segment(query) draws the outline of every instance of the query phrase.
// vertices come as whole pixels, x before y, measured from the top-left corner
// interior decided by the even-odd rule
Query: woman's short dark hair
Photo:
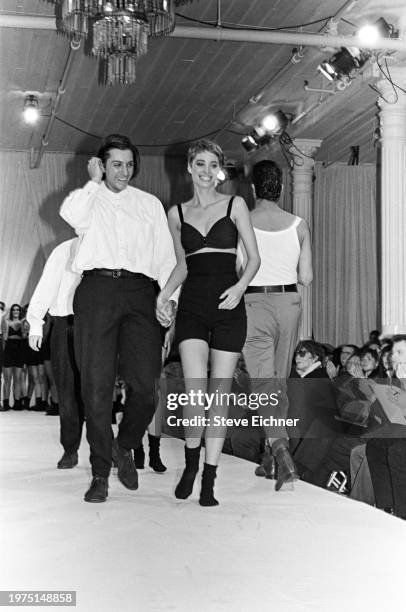
[[[369,345],[365,345],[361,348],[360,355],[361,360],[366,354],[370,354],[376,361],[378,364],[379,360],[379,355],[377,351],[373,348],[372,349]]]
[[[19,318],[21,318],[22,309],[20,305],[21,304],[15,303],[11,305],[9,313],[9,320],[12,320],[12,313],[14,308],[18,308],[20,312],[20,314]]]
[[[127,150],[131,150],[133,155],[134,167],[134,171],[132,177],[133,179],[138,174],[140,167],[140,155],[136,146],[132,143],[128,137],[118,134],[112,134],[105,137],[103,143],[97,153],[97,157],[99,157],[105,165],[109,157],[109,153],[111,149]]]
[[[325,352],[323,346],[319,343],[312,340],[303,340],[298,343],[295,349],[295,354],[302,349],[308,351],[313,357],[317,357],[318,360],[323,361],[325,356]]]
[[[256,197],[259,199],[264,199],[272,201],[278,201],[281,194],[283,182],[283,177],[281,168],[272,160],[262,160],[254,165],[252,171],[252,182],[255,188]]]
[[[188,164],[191,164],[196,156],[200,153],[209,152],[217,156],[220,166],[223,167],[224,165],[224,154],[220,146],[216,143],[212,141],[205,139],[200,139],[190,145],[187,156]]]

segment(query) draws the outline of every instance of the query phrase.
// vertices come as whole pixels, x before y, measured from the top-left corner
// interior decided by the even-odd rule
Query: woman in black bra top
[[[22,323],[22,310],[19,304],[13,304],[10,309],[9,320],[7,323],[7,330],[4,357],[3,378],[4,376],[3,397],[4,397],[3,406],[7,410],[9,405],[12,382],[13,384],[14,409],[22,409],[21,399],[24,395],[23,390],[23,368],[25,360],[25,345],[23,340],[25,335]]]
[[[235,368],[246,337],[246,317],[243,296],[246,288],[258,269],[260,260],[247,206],[242,198],[226,196],[216,191],[217,176],[225,159],[219,145],[206,140],[200,140],[190,147],[188,154],[188,169],[193,181],[194,195],[191,200],[169,210],[168,219],[178,262],[157,300],[157,316],[163,322],[169,309],[169,297],[183,283],[177,314],[175,335],[178,343],[189,404],[184,407],[183,420],[186,444],[185,449],[186,466],[181,479],[175,490],[175,497],[185,500],[191,493],[199,465],[201,439],[205,429],[205,460],[199,504],[206,506],[218,505],[213,493],[214,479],[226,432],[225,420],[228,406],[220,401],[220,394],[229,393]],[[240,280],[236,274],[236,249],[239,236],[248,252],[247,264]],[[195,401],[203,393],[209,393],[209,401]],[[210,360],[210,382],[206,380]],[[196,417],[193,427],[188,425],[192,417]]]

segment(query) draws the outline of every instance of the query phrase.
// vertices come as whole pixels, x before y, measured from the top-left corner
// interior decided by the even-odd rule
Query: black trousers
[[[128,386],[122,420],[119,427],[118,442],[124,449],[138,448],[155,412],[158,384],[161,366],[161,346],[160,327],[155,316],[155,294],[152,282],[147,278],[130,277],[115,279],[110,277],[84,276],[76,292],[74,298],[75,328],[75,353],[79,366],[81,381],[81,393],[85,409],[87,437],[90,447],[90,459],[93,475],[108,477],[111,466],[111,421],[113,388],[120,359],[120,373]]]
[[[60,441],[65,451],[70,454],[78,450],[81,439],[84,417],[83,406],[80,396],[80,380],[78,368],[75,361],[73,331],[73,316],[58,317],[54,316],[53,330],[51,338],[51,363],[58,395],[60,423]]]
[[[394,424],[390,426],[386,426],[387,430],[386,434],[394,436],[390,438],[377,438],[368,440],[366,447],[366,455],[371,475],[377,508],[392,508],[395,515],[398,516],[406,517],[406,438],[401,436],[406,436],[406,426]]]

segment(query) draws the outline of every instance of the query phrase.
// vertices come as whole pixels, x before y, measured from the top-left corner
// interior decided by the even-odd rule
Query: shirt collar
[[[117,193],[116,193],[112,191],[108,188],[107,187],[104,181],[103,180],[101,188],[104,192],[104,195],[108,197],[111,201],[118,201],[126,197],[128,193],[128,186],[123,190]]]
[[[308,369],[301,373],[299,373],[299,376],[302,378],[319,367],[321,367],[321,362],[319,361],[317,361],[313,363]]]

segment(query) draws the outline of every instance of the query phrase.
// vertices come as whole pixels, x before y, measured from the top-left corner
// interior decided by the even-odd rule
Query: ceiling
[[[114,132],[127,134],[140,146],[142,154],[180,154],[184,147],[181,143],[209,134],[222,145],[229,159],[246,160],[248,155],[241,146],[241,140],[269,110],[281,109],[293,116],[293,124],[287,130],[292,138],[315,138],[324,141],[315,158],[328,163],[348,160],[351,146],[360,145],[360,163],[375,161],[374,132],[376,127],[377,95],[368,85],[378,79],[370,62],[347,89],[332,94],[304,90],[305,80],[310,88],[332,89],[332,84],[317,73],[317,65],[335,52],[308,45],[300,50],[303,57],[298,64],[291,61],[294,47],[293,42],[273,44],[238,41],[227,42],[173,36],[149,41],[148,54],[138,60],[136,85],[108,87],[100,84],[97,60],[81,48],[74,52],[64,89],[59,95],[56,117],[47,136],[47,151],[72,151],[89,154],[96,150],[101,136]],[[54,29],[31,29],[24,27],[0,27],[0,148],[7,150],[40,149],[42,135],[46,132],[69,53],[69,39]],[[257,28],[290,28],[291,32],[321,33],[326,31],[326,19],[349,3],[344,0],[249,0],[197,0],[178,8],[177,26],[213,27],[193,22],[189,19],[215,23],[219,3],[222,24],[237,24]],[[338,26],[339,35],[348,36],[368,17],[373,20],[383,15],[389,23],[397,24],[405,9],[403,0],[354,0],[353,7],[344,12]],[[48,0],[1,0],[0,15],[55,16],[55,3]],[[35,93],[39,96],[42,115],[40,125],[34,129],[23,124],[21,112],[26,93]],[[405,59],[406,53],[398,51],[394,55],[399,62]],[[291,26],[316,22],[298,29]]]

